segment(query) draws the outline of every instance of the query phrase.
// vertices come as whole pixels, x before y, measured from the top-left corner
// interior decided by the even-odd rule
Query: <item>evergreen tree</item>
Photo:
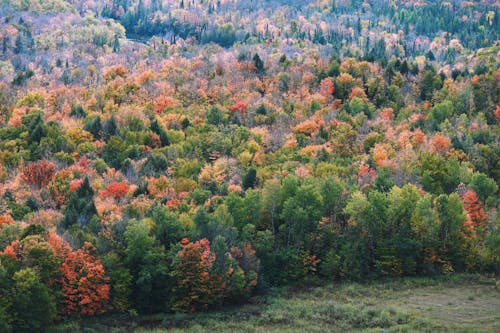
[[[87,177],[86,177],[81,186],[71,194],[68,200],[67,205],[64,211],[64,216],[60,224],[62,228],[67,228],[73,225],[77,225],[81,227],[87,226],[94,215],[97,215],[97,211],[93,200],[94,192]]]

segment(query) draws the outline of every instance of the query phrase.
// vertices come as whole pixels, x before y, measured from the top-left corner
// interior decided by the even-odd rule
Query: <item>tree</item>
[[[310,249],[312,240],[312,235],[320,221],[322,212],[323,200],[316,185],[303,185],[298,188],[295,194],[291,195],[283,204],[283,209],[281,213],[281,218],[286,222],[282,227],[282,235],[286,246],[293,246],[299,248]]]
[[[12,310],[16,315],[13,324],[14,332],[42,332],[55,319],[56,313],[56,308],[54,298],[51,294],[49,288],[41,282],[35,270],[31,268],[24,268],[14,273],[13,280],[14,284],[13,291],[13,298]]]
[[[130,220],[124,233],[126,244],[124,263],[132,276],[133,281],[131,299],[136,310],[142,313],[149,313],[164,310],[166,305],[170,301],[168,293],[170,291],[167,267],[165,260],[165,255],[162,248],[156,245],[156,238],[151,234],[153,224],[151,220],[144,219],[142,220]]]
[[[254,63],[256,70],[258,74],[263,74],[264,70],[265,70],[263,61],[262,60],[258,54],[256,53],[253,58]]]
[[[458,185],[460,181],[458,177],[459,163],[456,157],[452,157],[448,159],[431,153],[425,153],[420,159],[420,167],[422,175],[422,185],[426,190],[436,194],[445,193],[451,193]]]
[[[151,131],[156,134],[160,137],[160,141],[162,146],[168,146],[170,143],[167,133],[163,127],[160,124],[156,118],[155,120],[151,122],[150,127]]]
[[[212,304],[218,301],[221,293],[220,286],[217,286],[217,279],[211,273],[216,257],[210,247],[210,243],[206,238],[193,243],[186,238],[181,241],[181,249],[177,255],[171,275],[176,279],[176,284],[173,290],[174,297],[173,310],[185,312],[193,312],[201,310],[205,310]]]
[[[37,189],[47,186],[53,178],[55,171],[55,166],[53,163],[43,160],[32,163],[22,169],[22,179],[33,186]]]
[[[64,216],[60,224],[62,227],[67,228],[76,224],[81,227],[87,226],[94,215],[97,215],[97,210],[93,200],[94,192],[89,182],[89,179],[86,177],[78,189],[71,194],[67,202],[67,204],[64,210]]]
[[[488,221],[487,216],[483,208],[481,203],[474,190],[469,190],[464,194],[463,199],[464,208],[468,216],[473,224],[474,229],[477,229],[482,235],[486,230]]]
[[[486,202],[487,198],[491,196],[496,193],[498,189],[498,185],[491,179],[482,173],[474,173],[472,177],[471,181],[469,185],[476,193],[480,200],[484,203]]]
[[[85,242],[83,248],[76,251],[72,251],[67,254],[60,268],[62,275],[61,283],[63,296],[62,300],[63,308],[63,313],[69,315],[76,313],[83,315],[91,316],[105,313],[109,308],[110,290],[109,279],[105,274],[105,270],[100,260],[94,256],[95,249],[90,243]]]
[[[456,268],[462,268],[465,260],[465,240],[463,232],[463,226],[466,219],[463,213],[464,209],[461,201],[457,194],[453,193],[450,195],[441,195],[436,198],[435,204],[435,208],[439,218],[439,235],[440,247],[439,251],[442,257],[448,260],[450,265],[452,265],[456,265]],[[450,269],[456,269],[452,266],[451,266]]]
[[[206,113],[206,116],[208,124],[210,124],[218,126],[219,124],[223,124],[225,120],[223,115],[220,109],[216,106],[212,106]]]
[[[159,206],[154,206],[151,210],[151,218],[155,223],[153,228],[153,232],[157,240],[168,249],[171,245],[179,242],[182,238],[185,232],[182,227],[176,215],[168,210],[168,208],[162,205],[157,205]]]
[[[108,185],[108,186],[105,191],[101,192],[103,196],[110,196],[114,198],[116,200],[118,200],[126,196],[130,189],[130,186],[124,182],[113,182]]]
[[[255,168],[254,167],[250,167],[246,173],[243,179],[243,186],[244,190],[255,187],[256,183],[256,178],[257,172]]]

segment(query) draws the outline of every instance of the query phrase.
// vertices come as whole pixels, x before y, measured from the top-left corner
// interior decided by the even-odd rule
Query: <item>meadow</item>
[[[230,332],[402,332],[494,332],[500,330],[500,289],[495,279],[478,275],[461,275],[457,274],[438,278],[413,278],[382,280],[361,284],[355,282],[314,286],[297,286],[271,290],[267,296],[252,298],[250,303],[243,306],[222,308],[212,312],[193,315],[187,314],[161,314],[150,316],[129,317],[127,321],[123,316],[109,316],[100,318],[94,321],[62,323],[48,332],[54,333],[71,332],[135,332],[139,333]]]

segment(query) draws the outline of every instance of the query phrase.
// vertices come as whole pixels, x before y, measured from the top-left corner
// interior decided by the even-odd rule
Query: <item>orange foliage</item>
[[[472,223],[474,229],[480,229],[484,230],[487,226],[487,216],[477,195],[475,191],[470,190],[465,193],[463,198],[464,208],[467,213],[468,217]]]
[[[54,175],[55,171],[55,167],[53,163],[43,160],[32,163],[23,168],[21,178],[26,182],[39,189],[48,185],[52,179]]]
[[[120,64],[121,65],[112,66],[105,69],[103,75],[106,80],[112,80],[116,78],[117,77],[125,77],[127,73],[127,71],[124,67],[124,66]]]
[[[287,140],[284,144],[284,148],[295,148],[298,144],[296,139],[294,138]]]
[[[173,292],[179,292],[180,296],[173,308],[190,312],[205,309],[216,300],[216,294],[218,290],[215,279],[210,276],[210,271],[216,259],[215,255],[210,248],[210,243],[206,238],[193,243],[186,238],[181,241],[182,250],[177,255],[178,262],[174,275],[179,279],[177,288]]]
[[[378,166],[381,166],[388,157],[388,154],[385,148],[381,145],[377,144],[373,149],[373,157],[375,161]]]
[[[444,154],[448,149],[451,145],[451,140],[447,137],[438,133],[436,133],[432,139],[431,142],[432,147],[432,151],[433,151],[437,153]]]
[[[319,132],[319,128],[325,125],[323,120],[320,116],[315,115],[294,127],[292,127],[292,131],[295,133],[300,133],[309,135],[316,134]]]
[[[349,98],[350,100],[355,97],[357,97],[363,99],[364,101],[368,101],[368,98],[365,92],[362,88],[358,87],[354,87],[353,89],[352,87],[351,93]]]
[[[300,166],[295,169],[295,174],[300,178],[303,180],[309,176],[310,176],[310,171],[304,166]]]
[[[248,105],[245,103],[241,101],[240,101],[233,105],[232,105],[228,108],[231,113],[237,112],[242,113],[246,113],[248,110]]]
[[[83,315],[93,316],[93,315],[105,313],[109,306],[110,289],[109,280],[105,275],[105,271],[100,259],[96,258],[93,254],[95,250],[91,243],[85,242],[83,248],[76,251],[69,252],[61,266],[60,270],[63,276],[61,280],[63,296],[63,313],[68,314],[79,313]]]
[[[365,185],[369,183],[375,179],[376,177],[376,171],[372,168],[371,168],[367,165],[362,165],[359,170],[358,173],[358,184],[361,185]]]
[[[83,182],[83,179],[74,179],[70,181],[69,186],[69,192],[73,192],[79,188]]]
[[[382,119],[387,120],[392,120],[394,117],[394,113],[392,108],[388,107],[389,108],[384,108],[380,115]]]
[[[153,110],[157,113],[163,113],[166,109],[177,106],[175,101],[174,98],[168,96],[162,95],[161,95],[154,100],[153,105]]]
[[[0,227],[1,229],[2,225],[10,224],[14,223],[14,219],[12,218],[10,214],[3,214],[5,215],[0,215]]]
[[[242,192],[242,187],[240,185],[230,184],[228,187],[228,192],[232,193],[235,192],[233,193],[238,193]]]
[[[122,198],[128,193],[130,189],[129,185],[123,182],[113,182],[108,185],[108,186],[105,191],[101,192],[103,196],[108,196],[112,197],[116,200],[118,200]]]
[[[419,146],[423,144],[425,142],[426,138],[425,132],[424,134],[419,127],[413,133],[413,142],[415,146]]]
[[[328,77],[327,77],[320,82],[320,94],[325,97],[327,98],[332,96],[334,92],[334,82],[332,78]]]
[[[16,241],[11,242],[11,244],[6,247],[5,248],[3,252],[0,252],[0,255],[4,255],[9,256],[14,259],[16,260],[20,260],[21,255],[21,251],[20,244],[19,240],[14,240]]]

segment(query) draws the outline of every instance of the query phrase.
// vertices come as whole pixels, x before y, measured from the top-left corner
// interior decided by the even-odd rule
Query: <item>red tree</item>
[[[100,259],[96,258],[93,254],[95,250],[91,243],[85,242],[83,249],[75,251],[69,252],[66,257],[60,268],[62,274],[63,310],[64,314],[69,314],[78,313],[91,316],[104,313],[108,308],[110,293],[109,279],[105,275],[105,271]]]
[[[475,230],[479,229],[484,231],[487,226],[487,216],[484,210],[480,201],[477,196],[476,191],[470,190],[465,193],[463,198],[464,208]]]
[[[127,194],[130,189],[130,186],[123,182],[114,182],[109,184],[107,188],[102,194],[105,196],[110,196],[114,198],[116,200],[118,200],[122,198]]]
[[[21,178],[26,182],[39,189],[48,185],[52,179],[54,175],[55,171],[55,167],[53,163],[43,160],[32,163],[23,168]]]

